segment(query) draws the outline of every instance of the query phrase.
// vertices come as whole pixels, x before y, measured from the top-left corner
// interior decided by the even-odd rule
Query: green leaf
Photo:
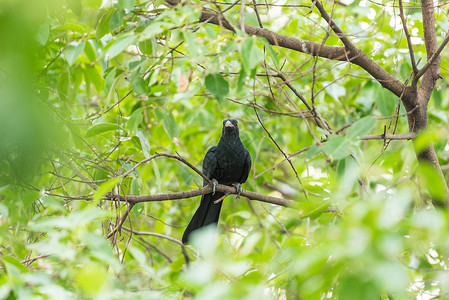
[[[328,93],[334,100],[339,101],[340,99],[340,97],[342,97],[346,95],[346,89],[342,86],[336,83],[333,83],[331,84],[327,82],[323,82],[323,85],[326,86],[326,93]]]
[[[137,178],[133,178],[131,182],[131,195],[139,195],[140,193],[139,183],[139,179]]]
[[[214,73],[206,76],[205,81],[205,86],[208,91],[218,100],[222,100],[226,97],[229,92],[229,86],[228,82],[224,79],[222,75],[218,73]]]
[[[9,214],[9,212],[8,207],[1,203],[0,204],[0,220],[3,216],[3,218],[7,218]]]
[[[377,92],[376,99],[376,103],[378,107],[379,110],[383,116],[392,116],[394,113],[395,109],[397,106],[398,101],[397,97],[387,90],[380,87],[375,88]]]
[[[125,9],[129,11],[133,10],[134,6],[134,0],[118,0],[118,8],[121,9]]]
[[[86,79],[86,83],[89,81],[94,85],[97,92],[98,93],[100,93],[104,88],[105,81],[100,73],[102,69],[97,65],[93,65],[87,64],[85,65],[84,66]]]
[[[136,132],[137,129],[140,123],[142,122],[143,118],[143,108],[138,108],[132,113],[127,122],[126,128],[132,133]]]
[[[29,272],[28,268],[21,263],[17,258],[10,256],[5,256],[1,258],[5,266],[7,271],[10,275],[12,277],[18,277],[20,273],[27,273]]]
[[[109,131],[120,129],[124,129],[123,128],[113,123],[102,123],[91,126],[90,128],[89,128],[85,135],[86,138],[98,135],[99,134],[104,132]]]
[[[40,44],[44,46],[47,43],[50,31],[49,25],[46,23],[44,24],[42,24],[39,28],[39,30],[35,37],[35,38]]]
[[[155,20],[149,24],[141,34],[140,40],[144,40],[147,39],[152,38],[157,35],[163,32],[164,32],[165,28],[166,27],[170,25],[170,23]]]
[[[119,178],[114,178],[109,181],[105,182],[100,184],[99,188],[95,193],[93,198],[93,202],[96,204],[98,204],[105,195],[113,189],[115,185],[116,185],[120,182],[121,178],[117,177]]]
[[[318,145],[314,144],[307,151],[306,155],[306,159],[310,159],[309,160],[315,157],[323,152],[323,147]]]
[[[148,86],[148,82],[142,78],[139,74],[137,74],[132,81],[134,91],[138,94],[141,95],[147,95],[150,93],[150,89]]]
[[[242,64],[246,71],[247,72],[251,72],[264,57],[264,55],[262,51],[258,48],[255,45],[257,38],[253,36],[246,38],[242,45],[241,52],[242,60]]]
[[[139,42],[138,46],[141,52],[144,54],[151,56],[157,56],[157,42],[155,37],[151,37],[153,38],[146,39],[142,41]]]
[[[68,62],[70,66],[75,62],[84,49],[85,43],[86,42],[82,41],[76,44],[72,44],[67,47],[65,51],[65,58],[67,62]]]
[[[142,203],[137,203],[133,206],[132,211],[136,216],[137,217],[139,217],[140,216],[143,211],[144,213],[144,204]],[[135,194],[138,195],[140,194]]]
[[[96,60],[97,56],[96,52],[93,46],[93,40],[91,40],[86,42],[84,50],[84,53],[90,62],[94,62]]]
[[[245,68],[241,68],[239,72],[239,76],[238,80],[237,89],[238,92],[241,92],[243,88],[246,81],[247,75],[244,69]]]
[[[149,158],[151,156],[150,153],[151,148],[150,145],[149,141],[145,133],[142,129],[139,128],[137,131],[137,136],[139,139],[141,144],[142,150],[144,153],[145,158]]]
[[[167,111],[165,111],[163,115],[162,123],[165,131],[168,135],[171,140],[175,139],[174,138],[179,136],[180,132],[178,125],[171,112]]]
[[[377,119],[373,116],[367,116],[357,121],[350,127],[349,128],[346,134],[346,138],[352,141],[355,141],[363,137],[370,132],[370,130],[374,127],[376,120]]]
[[[82,11],[82,4],[81,0],[69,0],[68,3],[68,4],[70,8],[76,16],[81,17]]]
[[[96,30],[96,39],[99,40],[105,35],[110,32],[109,25],[111,17],[114,11],[112,10],[108,10],[100,19],[97,25]]]
[[[117,259],[112,250],[111,245],[105,238],[97,233],[86,232],[81,236],[82,242],[91,250],[90,254],[104,262],[108,265],[112,267],[114,271],[121,271],[122,267],[121,263]]]
[[[417,169],[417,174],[420,180],[424,185],[426,187],[432,198],[443,202],[446,198],[446,185],[443,178],[439,174],[435,168],[429,164],[424,163],[420,163]]]
[[[348,147],[350,143],[350,141],[344,137],[339,135],[335,135],[330,138],[325,144],[323,149],[326,154],[330,156],[336,160],[339,160],[344,158],[349,155],[349,152]]]
[[[104,52],[104,56],[106,56],[115,57],[131,45],[135,44],[136,43],[138,38],[135,36],[131,34],[124,34],[117,39],[111,42],[106,46],[107,50]]]
[[[122,26],[124,14],[124,11],[122,10],[117,10],[115,11],[114,11],[110,18],[109,23],[109,31],[112,32],[116,29]]]
[[[271,44],[264,38],[260,39],[262,40],[269,56],[270,56],[274,64],[276,69],[278,70],[280,69],[280,65],[278,57]]]
[[[313,208],[308,213],[303,216],[302,217],[302,218],[306,218],[310,217],[311,219],[315,219],[319,217],[324,213],[326,212],[329,207],[329,204],[325,203],[326,204],[321,204],[315,207],[313,207],[313,203],[309,205]]]
[[[442,98],[442,93],[436,89],[434,89],[432,93],[431,97],[434,101],[435,105],[437,108],[441,108]]]

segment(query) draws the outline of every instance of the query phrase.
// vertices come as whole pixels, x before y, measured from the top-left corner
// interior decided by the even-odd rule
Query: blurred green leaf
[[[372,116],[368,116],[361,119],[357,121],[350,127],[349,128],[346,134],[346,138],[352,141],[355,141],[363,137],[370,132],[370,130],[374,127],[376,120],[376,118]]]
[[[121,9],[126,9],[130,11],[134,8],[134,0],[118,0],[118,8]]]
[[[82,12],[82,4],[81,0],[69,0],[67,1],[70,8],[78,17],[80,17]]]
[[[38,33],[36,35],[36,39],[41,45],[45,45],[48,40],[50,31],[49,26],[47,23],[40,25]]]
[[[205,86],[208,91],[209,92],[218,100],[222,100],[226,97],[229,92],[229,86],[228,82],[224,79],[222,75],[218,73],[214,73],[216,74],[208,74],[205,78]]]
[[[8,207],[1,203],[0,204],[0,218],[7,218],[9,214],[9,212]]]
[[[133,178],[131,182],[131,195],[140,195],[139,181],[138,178]]]
[[[349,151],[348,146],[349,148],[350,141],[344,137],[342,136],[336,135],[329,138],[329,139],[324,145],[323,149],[326,154],[337,160],[343,159],[344,158],[349,155]]]
[[[94,125],[89,128],[85,135],[86,138],[96,136],[99,134],[109,131],[117,130],[119,129],[123,130],[123,128],[122,127],[112,123],[100,123]]]
[[[141,128],[137,129],[137,136],[139,139],[141,144],[142,150],[144,154],[145,158],[149,158],[151,156],[150,151],[151,149],[149,141],[145,133]]]
[[[98,23],[97,22],[96,33],[96,39],[98,40],[100,39],[110,31],[109,26],[110,20],[113,13],[113,10],[108,10],[102,15]]]
[[[377,95],[375,99],[380,112],[381,112],[382,116],[391,116],[393,115],[398,102],[398,99],[390,92],[379,87],[376,88],[376,93]]]
[[[117,10],[113,12],[109,20],[109,26],[108,30],[111,32],[112,32],[121,26],[122,26],[124,15],[124,11],[122,10]]]
[[[5,266],[7,271],[10,275],[12,277],[16,277],[20,275],[20,272],[27,273],[28,269],[16,258],[11,256],[6,256],[1,258],[2,261]]]
[[[439,201],[443,201],[447,199],[447,188],[446,184],[439,175],[437,170],[432,166],[421,162],[417,169],[417,174],[420,179],[420,181],[424,183],[426,187],[432,198]]]
[[[264,55],[262,51],[255,45],[257,40],[258,39],[254,36],[249,36],[251,37],[246,38],[242,45],[241,50],[241,54],[242,64],[246,72],[251,72],[264,57]]]
[[[155,22],[152,22],[145,28],[140,37],[140,40],[143,41],[147,39],[153,38],[155,36],[161,33],[166,29],[164,28],[171,25],[170,23],[158,21],[153,21]]]
[[[179,128],[176,121],[173,116],[169,111],[165,111],[163,114],[163,120],[162,118],[163,127],[166,133],[167,133],[171,140],[179,136],[180,132]]]
[[[133,133],[136,133],[139,125],[142,122],[143,118],[143,108],[139,108],[134,111],[133,112],[129,118],[126,126],[129,131]]]
[[[306,154],[306,159],[311,159],[315,157],[323,152],[323,147],[318,145],[314,144],[309,149]]]
[[[73,45],[74,44],[69,45],[65,51],[65,57],[70,66],[73,65],[79,56],[83,51],[85,46],[85,42],[83,41]]]
[[[151,56],[157,56],[157,43],[155,38],[153,36],[152,38],[146,39],[142,41],[139,42],[138,46],[140,51],[144,54]]]
[[[104,52],[104,56],[108,57],[114,57],[118,55],[127,48],[132,45],[136,43],[138,38],[135,36],[131,34],[121,34],[117,39],[112,41],[106,46],[107,50]]]

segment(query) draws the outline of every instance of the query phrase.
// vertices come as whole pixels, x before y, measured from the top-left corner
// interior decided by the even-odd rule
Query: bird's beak
[[[235,126],[231,123],[232,122],[228,120],[227,122],[226,120],[225,127],[233,127]]]

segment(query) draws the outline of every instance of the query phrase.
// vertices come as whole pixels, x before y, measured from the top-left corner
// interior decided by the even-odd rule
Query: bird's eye
[[[238,122],[235,122],[235,126],[238,126]]]

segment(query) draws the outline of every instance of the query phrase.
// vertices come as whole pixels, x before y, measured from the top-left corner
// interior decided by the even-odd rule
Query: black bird
[[[247,181],[251,166],[251,158],[249,152],[242,143],[239,136],[238,122],[234,119],[225,119],[223,122],[222,135],[219,141],[218,145],[211,147],[207,152],[203,161],[203,173],[214,182],[214,191],[216,184],[233,185],[237,190],[239,195],[242,189],[241,184]],[[223,200],[216,204],[213,203],[224,195],[222,192],[213,192],[202,196],[200,205],[187,227],[182,238],[182,243],[188,243],[190,234],[195,230],[213,223],[218,223],[219,216]],[[203,180],[203,186],[207,185],[207,181]]]

